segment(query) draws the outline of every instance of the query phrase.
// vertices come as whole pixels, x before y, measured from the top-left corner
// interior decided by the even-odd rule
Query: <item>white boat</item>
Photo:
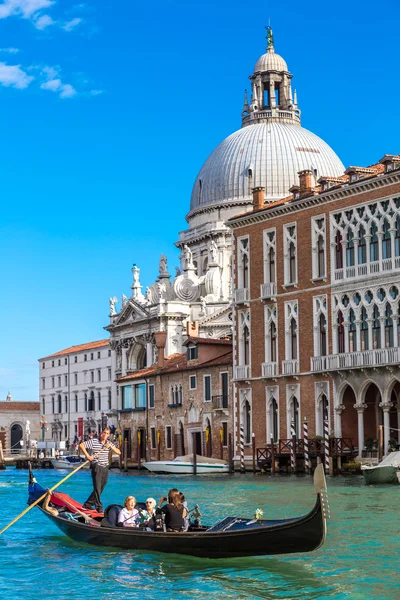
[[[375,484],[400,483],[400,451],[390,453],[377,465],[361,465],[361,471],[367,484]]]
[[[50,459],[50,461],[55,469],[72,469],[76,467],[85,462],[85,460],[83,457],[76,455],[67,455],[63,456],[59,456],[58,458],[54,458]]]
[[[151,461],[143,462],[142,465],[151,472],[158,473],[185,474],[194,474],[194,468],[193,455],[179,456],[172,460],[160,461]],[[227,462],[223,460],[196,455],[196,470],[197,474],[204,474],[229,473],[229,466]]]

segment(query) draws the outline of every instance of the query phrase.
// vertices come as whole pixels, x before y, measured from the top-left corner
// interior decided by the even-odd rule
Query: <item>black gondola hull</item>
[[[256,526],[238,531],[210,531],[177,533],[169,532],[154,532],[121,528],[102,527],[92,524],[87,524],[69,520],[61,516],[54,516],[40,507],[43,513],[66,535],[74,541],[87,543],[95,546],[114,547],[126,549],[180,554],[211,558],[228,558],[250,556],[260,556],[309,552],[315,550],[324,543],[326,532],[326,524],[322,509],[320,495],[318,494],[315,506],[311,512],[302,517],[290,520],[268,522],[264,521]]]

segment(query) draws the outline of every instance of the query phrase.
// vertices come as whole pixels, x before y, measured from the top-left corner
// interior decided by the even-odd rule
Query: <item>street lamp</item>
[[[44,415],[42,415],[40,423],[41,432],[42,442],[44,442],[45,433],[48,424]]]

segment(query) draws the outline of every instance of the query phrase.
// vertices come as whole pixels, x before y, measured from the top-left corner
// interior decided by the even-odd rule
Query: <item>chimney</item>
[[[252,189],[253,199],[253,210],[255,211],[264,208],[264,196],[265,188],[263,187],[256,187]]]
[[[186,327],[186,333],[188,337],[198,337],[198,323],[199,322],[195,321],[194,322],[188,321]]]
[[[158,353],[157,363],[159,367],[160,367],[164,366],[165,362],[165,349],[167,337],[167,332],[161,331],[155,333],[155,340]]]
[[[314,189],[313,180],[313,173],[311,169],[301,170],[298,174],[299,176],[300,186],[299,184],[300,190],[300,196],[306,195],[312,193]]]

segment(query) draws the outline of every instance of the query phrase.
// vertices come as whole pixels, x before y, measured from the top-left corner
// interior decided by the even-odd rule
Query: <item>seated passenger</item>
[[[156,525],[156,513],[155,509],[156,507],[156,502],[154,498],[148,498],[146,501],[146,510],[141,511],[140,517],[141,519],[141,525],[143,525],[147,528],[154,530]]]
[[[127,527],[137,527],[139,520],[139,511],[135,508],[136,504],[136,499],[132,496],[128,496],[124,502],[124,508],[120,512],[118,516],[118,524]]]
[[[180,492],[180,499],[186,511],[186,515],[184,518],[184,524],[183,531],[188,531],[190,523],[189,516],[188,507],[184,494]]]
[[[168,503],[161,508],[161,510],[165,516],[165,524],[168,531],[184,531],[184,527],[185,525],[184,520],[187,514],[187,510],[182,504],[180,492],[175,487],[168,492]]]

